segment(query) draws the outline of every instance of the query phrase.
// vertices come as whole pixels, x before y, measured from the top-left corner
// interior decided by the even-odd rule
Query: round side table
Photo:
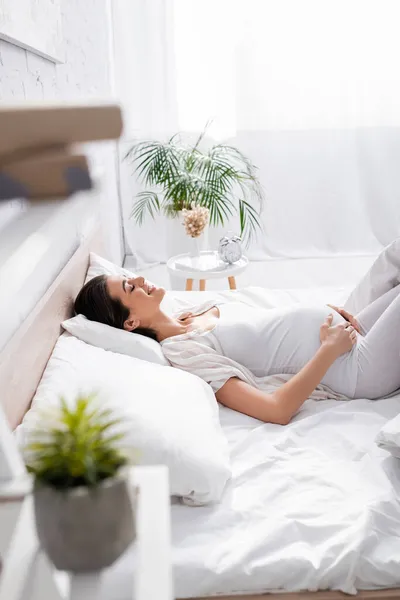
[[[185,291],[193,291],[193,280],[199,280],[199,290],[203,292],[206,288],[206,280],[226,278],[228,279],[230,289],[236,289],[236,282],[235,277],[243,272],[247,267],[249,262],[247,258],[243,256],[240,260],[232,264],[227,264],[218,270],[204,270],[200,271],[195,269],[191,269],[191,261],[192,257],[188,254],[181,254],[170,258],[167,262],[167,268],[170,274],[176,277],[186,279]],[[188,265],[184,268],[176,266],[177,261],[184,258]],[[200,253],[200,256],[207,255],[215,255],[215,252],[205,251]],[[193,256],[193,261],[196,259]]]

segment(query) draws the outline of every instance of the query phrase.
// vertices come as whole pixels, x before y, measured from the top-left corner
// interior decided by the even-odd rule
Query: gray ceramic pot
[[[74,572],[94,571],[108,567],[120,557],[133,541],[135,537],[135,495],[126,478],[122,476],[107,480],[100,485],[92,489],[81,487],[62,492],[50,487],[37,485],[34,490],[34,503],[37,534],[42,547],[57,569]]]

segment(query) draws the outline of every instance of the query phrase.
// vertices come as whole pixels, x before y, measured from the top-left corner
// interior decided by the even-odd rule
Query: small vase
[[[134,501],[128,479],[122,476],[107,480],[92,489],[82,487],[61,491],[48,486],[36,485],[34,489],[34,502],[36,529],[41,546],[57,569],[74,572],[86,572],[100,570],[113,564],[135,539]]]
[[[191,238],[192,245],[190,253],[190,256],[193,258],[199,257],[203,244],[202,235],[195,238]]]
[[[181,213],[178,213],[176,217],[172,218],[165,218],[166,228],[166,257],[169,258],[184,253],[192,254],[193,250],[193,238],[187,235],[183,223],[183,217]],[[209,225],[207,225],[201,236],[199,238],[201,251],[208,249],[208,233]]]

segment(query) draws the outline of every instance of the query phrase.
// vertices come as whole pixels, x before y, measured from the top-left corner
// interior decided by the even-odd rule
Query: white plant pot
[[[192,255],[197,254],[199,251],[208,250],[208,236],[209,226],[207,225],[202,235],[198,238],[194,239],[187,235],[183,223],[183,217],[180,212],[175,218],[166,218],[166,239],[167,259],[177,255],[187,253]],[[171,290],[185,290],[185,279],[183,278],[170,275]]]
[[[135,495],[130,488],[130,484],[127,478],[121,475],[105,481],[93,489],[81,487],[62,492],[46,486],[36,485],[34,491],[34,504],[36,529],[41,546],[57,569],[75,572],[84,572],[100,570],[113,564],[135,539]]]
[[[184,227],[182,214],[180,211],[175,218],[166,217],[166,236],[167,258],[168,259],[174,256],[185,253],[193,253],[197,245],[196,240],[194,240],[187,235]],[[208,250],[208,232],[209,226],[207,225],[203,233],[197,241],[199,246],[200,251]]]

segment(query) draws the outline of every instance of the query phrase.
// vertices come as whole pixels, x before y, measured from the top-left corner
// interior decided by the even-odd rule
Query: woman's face
[[[155,286],[147,281],[142,277],[127,278],[116,276],[107,276],[107,286],[108,292],[113,299],[118,299],[129,311],[129,317],[125,322],[124,326],[126,330],[132,331],[138,327],[151,327],[153,318],[159,311],[160,304],[165,294],[165,290]]]

